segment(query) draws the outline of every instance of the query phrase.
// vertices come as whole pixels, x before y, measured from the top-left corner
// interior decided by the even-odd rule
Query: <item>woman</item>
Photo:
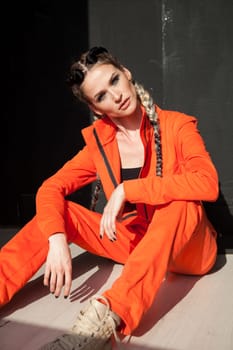
[[[71,66],[68,82],[75,96],[88,104],[97,119],[93,124],[82,131],[86,144],[84,148],[55,174],[44,182],[38,191],[36,199],[37,211],[36,216],[1,250],[0,259],[3,285],[0,290],[1,305],[7,303],[20,287],[21,288],[46,260],[44,283],[57,298],[64,288],[64,297],[68,297],[71,287],[72,269],[70,252],[68,243],[73,242],[92,253],[109,258],[124,265],[123,271],[112,287],[101,295],[91,299],[88,308],[81,313],[73,327],[73,335],[67,334],[42,348],[47,349],[82,349],[111,349],[110,337],[118,330],[125,335],[130,334],[138,325],[143,314],[149,309],[164,278],[168,271],[187,274],[202,275],[208,272],[214,265],[216,258],[216,233],[206,216],[201,201],[215,201],[218,195],[218,175],[197,129],[197,119],[178,112],[162,110],[154,104],[150,96],[141,85],[134,82],[130,71],[124,67],[103,47],[94,47],[82,55],[80,59]],[[107,199],[102,215],[63,198],[85,185],[97,180],[92,206],[96,203],[101,182]],[[25,251],[23,258],[19,252]]]

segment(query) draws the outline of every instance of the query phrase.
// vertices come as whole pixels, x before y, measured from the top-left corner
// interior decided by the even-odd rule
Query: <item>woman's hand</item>
[[[119,218],[121,214],[125,200],[125,196],[123,184],[122,183],[116,187],[106,205],[103,211],[103,213],[100,224],[100,237],[102,238],[104,234],[105,233],[111,241],[117,240],[116,239],[116,222],[117,218]]]
[[[49,237],[49,249],[46,262],[44,278],[44,285],[49,287],[51,293],[54,293],[55,297],[60,296],[62,289],[64,285],[64,297],[68,296],[70,292],[72,280],[72,260],[70,250],[64,233],[57,233]]]

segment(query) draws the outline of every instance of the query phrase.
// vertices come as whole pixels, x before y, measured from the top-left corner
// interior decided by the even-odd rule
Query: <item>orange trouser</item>
[[[117,224],[117,240],[113,243],[105,236],[100,240],[99,231],[100,214],[92,212],[78,204],[67,201],[66,222],[66,231],[68,240],[95,254],[112,259],[125,265],[120,276],[114,283],[112,287],[103,294],[108,298],[112,309],[123,319],[125,325],[121,332],[129,335],[137,326],[142,316],[151,305],[168,270],[179,273],[202,275],[209,271],[215,262],[217,249],[216,242],[216,233],[207,219],[200,203],[181,201],[174,202],[157,208],[150,224],[139,218],[131,218]],[[7,303],[19,289],[23,287],[26,283],[41,266],[45,262],[48,249],[48,242],[38,227],[36,216],[26,225],[0,250],[0,305]]]

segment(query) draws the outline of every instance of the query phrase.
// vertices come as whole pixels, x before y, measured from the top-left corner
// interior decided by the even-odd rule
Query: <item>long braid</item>
[[[161,177],[162,175],[162,160],[161,139],[160,130],[158,116],[156,112],[154,103],[152,98],[148,91],[144,89],[144,87],[140,84],[136,82],[134,82],[135,88],[138,96],[140,100],[146,111],[148,117],[154,129],[154,133],[155,147],[157,161],[156,166],[156,175]],[[97,203],[98,201],[100,191],[102,186],[99,177],[97,177],[95,188],[93,192],[90,209],[94,211]],[[93,118],[95,120],[99,119],[99,116],[94,115]]]
[[[152,98],[148,91],[144,89],[144,87],[136,82],[134,82],[135,88],[138,96],[140,100],[146,111],[148,117],[154,129],[155,148],[156,152],[157,161],[156,166],[156,175],[161,177],[162,175],[162,156],[161,143],[161,139],[159,123],[158,116],[156,112],[154,103]]]

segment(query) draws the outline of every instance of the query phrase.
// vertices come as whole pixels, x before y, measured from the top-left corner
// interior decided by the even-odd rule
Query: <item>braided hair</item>
[[[87,71],[91,69],[97,62],[103,64],[111,64],[123,72],[123,67],[114,56],[111,55],[105,48],[101,47],[93,47],[88,51],[81,55],[80,59],[75,61],[71,66],[69,74],[66,81],[69,86],[70,86],[75,97],[84,102],[89,103],[86,97],[83,93],[81,86],[85,78]],[[136,82],[132,82],[135,87],[137,95],[141,103],[144,107],[147,115],[154,130],[154,135],[156,158],[157,159],[156,166],[156,175],[162,177],[162,158],[161,139],[159,122],[158,117],[153,100],[151,96],[148,91],[144,89],[142,85]],[[97,178],[95,188],[92,197],[90,209],[94,211],[98,200],[101,189],[102,188],[100,179],[97,173]],[[94,114],[93,121],[102,117]]]
[[[156,167],[156,175],[161,177],[162,175],[162,156],[161,143],[161,139],[159,123],[157,112],[156,112],[153,100],[151,96],[148,91],[144,89],[145,88],[141,85],[136,82],[134,83],[137,94],[140,100],[146,111],[148,117],[154,129],[154,133],[155,147],[157,160]]]

